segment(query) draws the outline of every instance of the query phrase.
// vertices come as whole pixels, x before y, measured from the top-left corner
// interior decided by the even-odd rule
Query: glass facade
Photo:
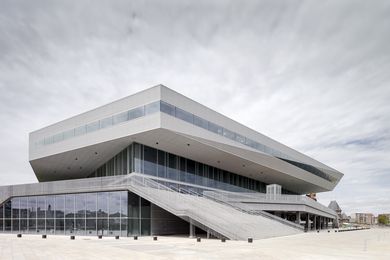
[[[125,191],[114,191],[112,192],[82,193],[39,196],[17,197],[12,198],[0,205],[0,232],[28,233],[33,234],[88,235],[120,236],[141,235],[150,235],[151,231],[151,203],[132,193]]]
[[[162,178],[208,187],[232,191],[236,191],[247,192],[251,190],[265,193],[265,188],[266,184],[256,180],[214,167],[176,155],[141,144],[134,143],[120,153],[93,173],[88,177],[100,177],[107,176],[122,175],[133,172],[141,173]]]
[[[110,127],[114,125],[139,118],[154,113],[161,112],[169,115],[214,133],[262,152],[275,157],[302,169],[331,182],[336,182],[337,179],[328,174],[323,170],[308,164],[303,163],[296,159],[282,152],[248,138],[200,117],[182,109],[160,100],[118,114],[92,122],[86,125],[47,137],[37,142],[36,146],[48,145],[59,142],[77,136],[86,134],[106,128]]]

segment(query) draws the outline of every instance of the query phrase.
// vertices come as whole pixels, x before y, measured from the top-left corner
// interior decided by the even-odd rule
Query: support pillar
[[[314,215],[314,223],[313,224],[314,230],[317,230],[317,217],[318,216]]]
[[[299,224],[300,224],[300,220],[301,218],[299,210],[297,213],[296,211],[296,223]]]
[[[194,238],[196,234],[195,233],[195,227],[192,222],[192,219],[190,219],[190,236],[188,237],[193,238]]]

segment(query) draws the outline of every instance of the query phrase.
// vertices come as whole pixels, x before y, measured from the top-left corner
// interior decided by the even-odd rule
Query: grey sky
[[[345,176],[333,192],[318,194],[319,200],[325,204],[335,198],[346,212],[366,211],[377,213],[390,210],[390,1],[197,1],[4,1],[0,3],[0,122],[0,185],[37,181],[28,162],[28,133],[44,126],[160,83],[176,90],[189,97],[343,172]]]

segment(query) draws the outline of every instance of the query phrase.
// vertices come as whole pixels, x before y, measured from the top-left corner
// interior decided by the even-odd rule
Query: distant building
[[[371,213],[355,213],[351,214],[351,222],[359,224],[364,224],[371,225],[375,224],[375,222],[374,215]]]
[[[337,228],[343,221],[342,220],[342,211],[338,203],[336,202],[338,201],[333,200],[333,202],[332,200],[328,206],[328,208],[329,208],[336,212],[337,214],[337,226],[336,224]]]
[[[343,213],[342,212],[340,222],[343,223],[347,223],[351,222],[351,217],[346,215],[347,214]]]

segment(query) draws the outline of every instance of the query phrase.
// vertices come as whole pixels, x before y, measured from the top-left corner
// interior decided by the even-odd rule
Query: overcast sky
[[[37,182],[28,160],[28,133],[50,124],[161,83],[252,128],[304,153],[344,173],[344,177],[334,191],[318,194],[319,200],[326,205],[334,198],[348,214],[355,212],[390,212],[390,1],[198,1],[32,1],[2,0],[0,4],[0,137],[0,185]]]

